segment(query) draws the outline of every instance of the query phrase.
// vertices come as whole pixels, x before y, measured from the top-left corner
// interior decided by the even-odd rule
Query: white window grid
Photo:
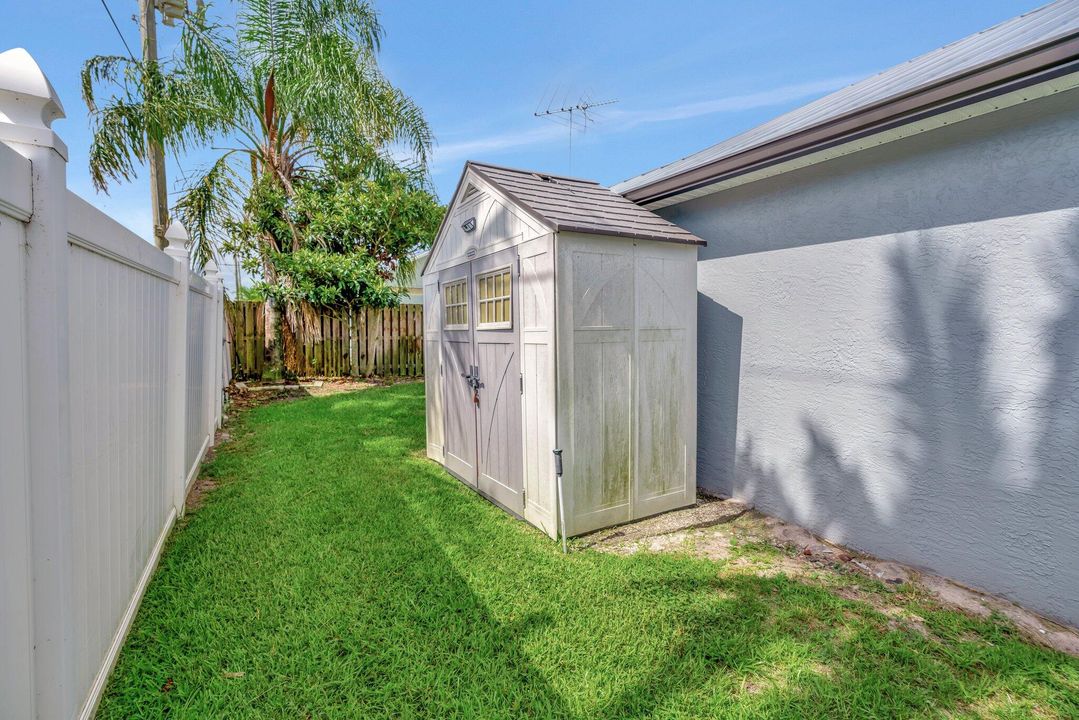
[[[445,283],[443,289],[444,325],[445,329],[467,329],[469,325],[468,310],[468,285],[466,277]]]
[[[488,329],[512,328],[512,273],[510,267],[504,267],[476,276],[478,318],[477,327]]]

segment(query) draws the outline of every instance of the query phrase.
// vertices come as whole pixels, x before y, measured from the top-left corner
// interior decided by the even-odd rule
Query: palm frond
[[[132,63],[137,62],[125,56],[107,55],[93,56],[85,62],[80,73],[81,91],[83,99],[90,113],[96,113],[98,109],[94,89],[96,84],[111,84],[119,81],[122,70]]]
[[[218,107],[218,112],[234,117],[241,109],[252,110],[246,79],[243,75],[244,66],[237,54],[237,47],[224,26],[210,19],[209,11],[212,6],[206,3],[185,16],[179,51],[183,75],[199,83],[207,96],[212,97]]]
[[[130,181],[135,176],[135,164],[144,162],[146,157],[144,108],[140,105],[117,100],[94,114],[94,131],[89,153],[90,173],[94,188],[107,193],[108,180],[120,179]]]
[[[132,179],[146,156],[146,146],[157,143],[171,154],[221,144],[242,149],[228,152],[187,187],[176,207],[177,215],[187,224],[198,257],[207,258],[239,215],[239,199],[253,190],[229,165],[234,152],[249,153],[263,176],[271,176],[289,194],[295,180],[310,176],[313,169],[325,165],[349,166],[370,177],[404,176],[417,187],[430,185],[426,167],[434,137],[418,105],[383,75],[376,60],[384,30],[370,0],[240,0],[235,29],[212,19],[208,2],[186,16],[180,41],[172,56],[156,63],[115,56],[90,58],[80,76],[94,132],[90,156],[91,173],[95,186],[103,191],[111,181]],[[409,162],[400,162],[392,155],[403,146],[410,154]],[[111,88],[109,98],[97,97],[105,87]],[[267,98],[273,98],[273,113],[268,113]],[[272,94],[266,91],[273,77]]]
[[[163,64],[100,55],[87,61],[82,72],[83,94],[89,107],[93,134],[90,158],[90,169],[95,188],[105,191],[110,180],[130,180],[135,176],[136,164],[144,161],[148,143],[156,143],[175,152],[181,152],[192,146],[207,144],[230,128],[230,112],[194,77],[179,70],[168,70]],[[94,87],[99,84],[113,85],[113,93],[103,104],[97,101]]]
[[[215,257],[215,249],[223,241],[225,229],[237,217],[242,191],[239,176],[230,162],[236,151],[227,151],[204,173],[188,186],[173,209],[173,213],[185,226],[191,241],[191,253],[196,262],[202,265],[209,259]]]

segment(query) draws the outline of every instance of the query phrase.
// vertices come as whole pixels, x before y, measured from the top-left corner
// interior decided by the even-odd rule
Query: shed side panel
[[[639,243],[636,249],[635,271],[637,335],[636,356],[638,399],[636,494],[634,516],[641,517],[689,504],[695,501],[696,428],[696,248],[658,243]]]
[[[631,518],[631,480],[633,469],[633,441],[634,387],[632,352],[634,337],[634,247],[631,241],[618,238],[590,238],[561,234],[558,247],[559,435],[563,450],[567,533],[574,535],[626,521]]]
[[[520,301],[519,305],[522,352],[522,399],[525,495],[525,518],[554,537],[556,530],[556,502],[553,479],[552,450],[555,446],[555,416],[554,338],[555,298],[553,235],[546,235],[519,246],[520,270]]]

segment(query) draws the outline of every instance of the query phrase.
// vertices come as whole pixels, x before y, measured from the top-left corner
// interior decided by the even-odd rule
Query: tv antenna
[[[554,105],[557,90],[552,94],[545,110],[538,110],[533,113],[535,117],[551,120],[568,128],[569,172],[572,173],[573,153],[572,140],[575,126],[582,131],[586,131],[589,125],[594,124],[595,120],[593,109],[599,107],[611,105],[617,103],[617,99],[594,101],[587,97],[574,104],[568,104],[564,98],[558,106]]]

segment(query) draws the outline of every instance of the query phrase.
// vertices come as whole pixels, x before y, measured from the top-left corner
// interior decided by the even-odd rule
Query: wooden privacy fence
[[[326,312],[320,318],[322,340],[305,343],[300,354],[300,367],[289,367],[290,371],[302,376],[336,377],[373,375],[418,377],[423,375],[423,311],[420,305],[402,305],[395,308],[343,310]],[[265,303],[258,301],[241,301],[228,304],[227,315],[233,341],[232,365],[234,374],[239,377],[260,377],[267,365]]]

